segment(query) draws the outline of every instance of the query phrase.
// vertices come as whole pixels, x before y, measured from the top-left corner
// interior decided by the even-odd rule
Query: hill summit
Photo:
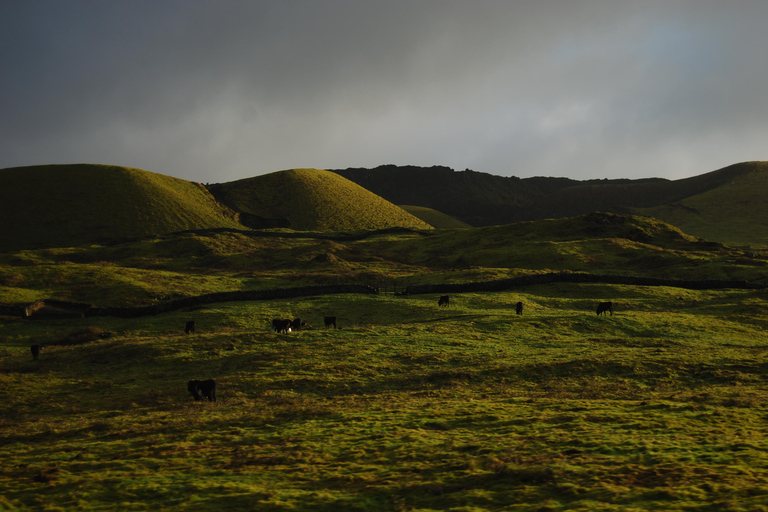
[[[235,213],[219,205],[208,191],[200,184],[134,168],[87,164],[17,167],[0,170],[0,215],[3,219],[3,235],[0,239],[0,250],[9,250],[50,246],[76,245],[125,238],[217,227],[244,228],[235,219]]]
[[[240,222],[254,229],[281,227],[299,230],[337,230],[382,229],[393,227],[402,227],[418,229],[431,229],[430,225],[395,205],[336,173],[317,169],[291,169],[222,184],[209,185],[209,189],[218,201],[240,214]]]

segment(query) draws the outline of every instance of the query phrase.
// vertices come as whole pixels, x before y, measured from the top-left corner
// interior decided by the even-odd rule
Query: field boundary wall
[[[261,290],[249,290],[212,293],[171,300],[152,305],[136,307],[99,307],[87,304],[47,299],[38,301],[31,305],[0,304],[0,315],[28,317],[48,317],[77,316],[86,317],[107,316],[130,318],[155,315],[214,303],[242,301],[284,299],[319,295],[342,294],[379,294],[379,288],[361,284],[342,284],[338,285],[319,285]],[[556,283],[594,283],[641,286],[663,286],[698,290],[743,289],[763,290],[767,288],[765,284],[734,280],[689,280],[613,275],[606,275],[566,272],[554,272],[489,281],[475,282],[409,285],[399,295],[463,293],[504,291],[520,287]]]

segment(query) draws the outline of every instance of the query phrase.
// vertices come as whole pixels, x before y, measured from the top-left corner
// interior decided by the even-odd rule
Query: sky
[[[203,183],[222,183],[292,168],[337,169],[385,165],[445,166],[505,176],[552,176],[582,179],[665,177],[673,180],[703,174],[741,161],[768,160],[768,0],[263,0],[0,0],[0,168],[41,164],[94,163],[133,167]]]

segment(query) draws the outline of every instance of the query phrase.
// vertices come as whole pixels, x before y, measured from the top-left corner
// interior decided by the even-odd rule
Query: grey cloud
[[[540,2],[464,1],[143,1],[132,2],[6,2],[0,5],[0,57],[7,80],[0,81],[0,167],[80,161],[126,165],[205,182],[227,181],[293,167],[333,168],[384,164],[445,165],[505,175],[553,175],[580,178],[665,176],[675,178],[706,172],[737,161],[762,159],[766,108],[761,91],[768,69],[764,58],[768,37],[759,25],[768,13],[768,4],[757,1],[544,1]]]

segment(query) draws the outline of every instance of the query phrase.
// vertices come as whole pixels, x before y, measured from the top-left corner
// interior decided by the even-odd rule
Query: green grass
[[[526,220],[573,217],[597,211],[628,212],[659,218],[680,228],[688,234],[728,244],[766,246],[767,235],[765,194],[768,190],[768,162],[751,161],[738,163],[700,175],[678,180],[651,178],[635,180],[613,179],[578,181],[565,178],[534,177],[522,179],[498,176],[467,170],[458,173],[447,167],[381,166],[374,169],[348,169],[335,171],[396,204],[428,206],[475,226],[503,225]]]
[[[288,219],[291,229],[300,230],[342,231],[347,230],[372,230],[393,227],[403,227],[419,229],[431,229],[430,225],[400,208],[352,182],[332,172],[315,169],[292,169],[210,187],[222,202],[237,211],[268,219]]]
[[[684,292],[675,289],[561,285],[512,293],[456,295],[450,308],[438,308],[433,297],[329,297],[247,304],[221,304],[193,312],[200,334],[188,338],[179,331],[190,312],[136,320],[94,319],[46,324],[7,320],[0,396],[3,420],[0,489],[6,507],[49,510],[79,508],[104,510],[203,509],[501,510],[510,507],[557,510],[677,510],[706,509],[759,510],[768,503],[765,419],[766,365],[761,337],[768,320],[762,295],[751,292]],[[36,363],[27,355],[30,341],[95,323],[118,334],[110,339],[79,346],[48,347]],[[338,313],[341,330],[314,329],[283,336],[267,331],[271,317],[300,315],[316,324],[328,310]],[[187,379],[210,377],[218,380],[218,403],[194,403],[184,388]],[[592,304],[607,297],[618,303],[614,317],[595,317]],[[517,318],[511,306],[519,299],[527,304],[525,316]]]
[[[0,170],[0,214],[4,220],[4,233],[0,241],[0,250],[17,250],[23,248],[91,243],[106,240],[144,236],[194,229],[218,227],[243,228],[233,220],[235,214],[219,205],[202,185],[142,170],[115,166],[78,164],[23,167]]]
[[[450,308],[437,307],[437,296],[344,295],[218,304],[138,319],[98,318],[34,320],[0,316],[0,510],[455,510],[459,511],[534,510],[768,510],[767,361],[764,334],[768,324],[766,291],[728,290],[698,291],[664,287],[552,284],[500,292],[452,294]],[[42,298],[61,298],[100,305],[136,305],[207,292],[343,282],[414,284],[484,280],[559,269],[655,276],[757,279],[764,275],[765,255],[703,244],[659,222],[633,217],[598,222],[586,217],[483,229],[385,234],[350,243],[308,238],[250,237],[240,233],[164,237],[114,245],[94,245],[0,253],[0,303],[23,303]],[[219,402],[195,402],[185,388],[187,380],[215,378]],[[287,335],[270,332],[271,318],[298,318],[311,326]],[[87,328],[115,333],[111,337],[81,344],[61,343],[66,337]],[[596,317],[596,303],[613,300],[615,316]],[[31,360],[30,344],[46,344],[39,361]],[[323,328],[326,314],[338,316],[339,330]],[[182,329],[189,318],[197,322],[197,334],[187,337]],[[526,304],[523,317],[513,312],[518,300]]]
[[[768,163],[762,162],[751,163],[753,171],[736,177],[728,183],[712,190],[689,197],[677,203],[648,209],[637,209],[639,214],[657,217],[677,226],[688,233],[708,239],[731,244],[745,244],[764,247],[768,245],[768,206],[764,198],[768,185]]]
[[[453,229],[470,228],[473,227],[466,223],[442,213],[434,209],[420,206],[400,205],[401,208],[437,229]]]
[[[747,251],[704,244],[657,220],[623,216],[623,222],[609,223],[595,222],[595,215],[577,218],[525,223],[498,227],[377,235],[357,241],[337,241],[313,238],[250,237],[242,233],[190,234],[118,244],[82,246],[0,254],[0,303],[30,303],[43,298],[88,302],[99,306],[132,306],[220,291],[248,290],[347,282],[400,289],[412,284],[486,281],[539,272],[568,270],[604,274],[622,274],[683,279],[725,279],[764,282],[767,259],[763,252],[752,249]]]

